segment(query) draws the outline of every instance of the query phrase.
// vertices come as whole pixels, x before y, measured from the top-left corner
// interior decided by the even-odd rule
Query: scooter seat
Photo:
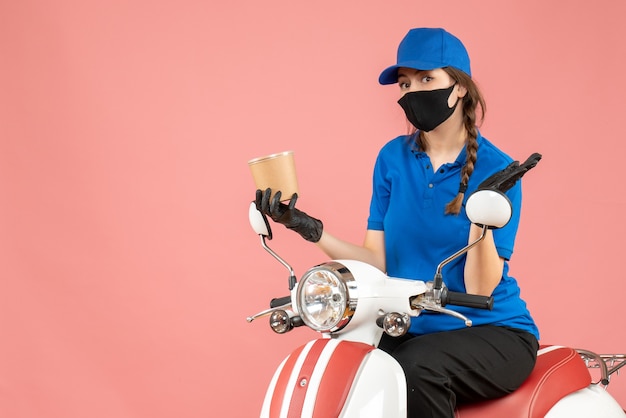
[[[528,378],[515,392],[498,399],[459,406],[456,412],[456,418],[473,418],[496,417],[519,418],[543,418],[554,405],[562,398],[571,393],[589,386],[591,382],[591,377],[584,362],[576,350],[568,347],[543,345],[539,348],[536,365]]]

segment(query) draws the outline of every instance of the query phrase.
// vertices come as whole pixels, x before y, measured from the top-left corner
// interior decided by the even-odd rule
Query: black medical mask
[[[454,111],[458,103],[458,100],[451,109],[448,105],[448,99],[456,83],[448,88],[425,91],[407,92],[398,102],[405,112],[407,119],[418,129],[425,132],[431,131],[449,118]]]

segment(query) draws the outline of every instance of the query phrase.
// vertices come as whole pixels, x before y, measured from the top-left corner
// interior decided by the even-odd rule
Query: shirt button
[[[444,169],[440,169],[439,171],[440,173],[444,173],[446,171]]]
[[[431,182],[428,186],[429,188],[433,188],[434,186]]]

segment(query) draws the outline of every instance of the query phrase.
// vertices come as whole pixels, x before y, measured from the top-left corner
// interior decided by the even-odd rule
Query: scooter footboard
[[[261,417],[276,418],[283,417],[304,418],[351,417],[364,416],[364,410],[367,416],[406,416],[406,385],[403,371],[397,362],[386,353],[367,344],[329,339],[318,339],[305,344],[294,351],[282,362],[273,377],[265,397]]]

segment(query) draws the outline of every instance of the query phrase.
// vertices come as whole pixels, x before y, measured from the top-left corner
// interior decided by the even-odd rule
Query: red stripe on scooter
[[[313,414],[313,418],[322,418],[335,417],[339,416],[349,393],[355,376],[361,365],[364,357],[375,348],[373,346],[361,343],[342,341],[338,345],[334,351],[324,372],[316,397],[320,402],[315,403]]]
[[[303,345],[292,352],[290,356],[287,359],[281,371],[274,388],[271,401],[269,414],[270,418],[276,418],[280,417],[280,413],[289,380],[297,360],[305,346]]]
[[[301,418],[303,407],[307,391],[310,385],[311,376],[322,352],[329,340],[325,339],[320,339],[315,342],[309,351],[300,370],[298,377],[296,380],[292,395],[288,413],[288,418]],[[299,383],[306,381],[306,384],[302,385]]]

